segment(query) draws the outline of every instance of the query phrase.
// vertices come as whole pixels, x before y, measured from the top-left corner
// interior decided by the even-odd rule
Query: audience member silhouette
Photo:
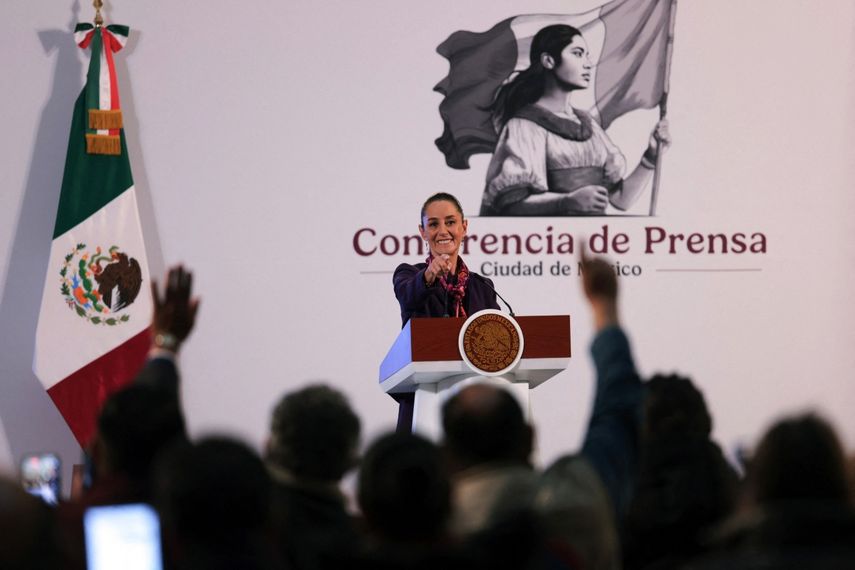
[[[636,370],[628,338],[620,324],[618,305],[618,285],[614,268],[602,258],[588,258],[583,249],[581,256],[583,271],[583,289],[592,312],[595,334],[590,349],[596,372],[595,396],[581,454],[599,476],[609,496],[617,521],[622,520],[632,495],[638,466],[639,410],[642,399],[641,382]]]
[[[375,441],[366,452],[360,467],[358,490],[358,500],[368,535],[367,546],[361,560],[363,568],[462,568],[471,566],[448,535],[448,524],[451,511],[449,482],[439,449],[431,442],[417,435],[399,432],[384,436]]]
[[[176,439],[186,438],[184,417],[177,400],[167,391],[145,385],[133,384],[122,389],[114,394],[105,402],[98,419],[96,435],[92,447],[92,459],[94,466],[94,482],[90,496],[103,488],[107,481],[114,483],[119,481],[129,491],[143,497],[148,496],[148,481],[151,467],[157,454],[167,445]]]
[[[851,499],[847,482],[845,458],[839,439],[830,424],[816,414],[805,414],[782,419],[770,428],[761,441],[751,461],[747,479],[749,500],[756,505],[772,507],[805,501],[827,503],[837,505],[849,504]]]
[[[846,459],[846,465],[847,481],[849,492],[849,496],[855,501],[855,455],[849,455]]]
[[[150,470],[158,453],[172,442],[186,438],[184,419],[175,397],[169,391],[146,385],[131,384],[108,397],[99,415],[96,432],[90,448],[92,467],[92,485],[78,500],[59,505],[57,514],[62,532],[62,544],[67,568],[83,568],[85,564],[83,517],[85,510],[91,506],[150,501]]]
[[[77,499],[62,505],[56,510],[65,568],[85,568],[83,514],[89,506],[150,501],[150,471],[158,453],[174,441],[186,439],[185,423],[178,395],[178,371],[174,361],[182,343],[193,329],[199,300],[191,297],[193,276],[180,265],[169,270],[163,295],[159,291],[156,281],[152,281],[154,311],[152,319],[152,344],[148,361],[133,383],[112,394],[104,403],[97,420],[95,435],[89,445],[91,486]]]
[[[420,436],[408,433],[396,433],[379,438],[367,450],[360,465],[358,500],[361,511],[369,530],[381,540],[422,543],[430,543],[444,539],[450,514],[450,486],[438,449],[434,444]]]
[[[551,555],[569,568],[582,568],[590,570],[619,570],[621,566],[621,553],[613,506],[601,479],[588,460],[581,453],[560,458],[542,474],[536,499],[536,505]]]
[[[356,465],[361,423],[343,394],[327,386],[314,385],[285,395],[274,409],[265,459],[274,482],[273,497],[274,518],[284,559],[293,570],[309,570],[323,568],[340,568],[358,550],[358,535],[352,518],[346,509],[345,499],[339,488],[342,477]]]
[[[155,503],[160,513],[167,559],[176,570],[276,569],[280,567],[270,528],[271,481],[262,460],[242,442],[222,437],[210,437],[193,444],[185,442],[172,447],[160,458],[154,473],[154,491]]]
[[[689,379],[675,375],[665,376],[658,375],[645,384],[643,436],[640,471],[635,495],[625,523],[624,542],[624,563],[628,570],[646,568],[677,568],[703,551],[706,533],[732,512],[735,502],[739,477],[725,459],[718,445],[711,440],[712,420],[702,394]]]
[[[744,502],[740,512],[720,531],[716,551],[701,561],[696,562],[695,567],[707,569],[731,568],[786,569],[806,568],[824,570],[855,568],[855,514],[847,486],[843,451],[834,430],[825,420],[814,414],[806,414],[781,419],[765,434],[748,464]]]
[[[616,524],[627,508],[632,494],[637,467],[641,386],[627,338],[620,324],[618,305],[618,283],[613,267],[603,259],[589,258],[582,250],[583,288],[593,316],[594,330],[591,352],[596,371],[595,397],[581,451],[560,458],[544,472],[540,482],[536,504],[548,543],[548,551],[554,563],[573,568],[611,569],[620,567],[620,552]]]
[[[26,493],[18,483],[0,476],[0,567],[4,570],[53,570],[61,567],[51,509],[41,500]]]
[[[444,432],[443,446],[453,478],[453,505],[452,528],[454,533],[461,536],[486,529],[504,519],[531,507],[536,489],[537,475],[530,462],[534,433],[533,428],[526,423],[521,407],[508,390],[491,384],[473,384],[462,389],[445,403],[442,409],[442,421]]]

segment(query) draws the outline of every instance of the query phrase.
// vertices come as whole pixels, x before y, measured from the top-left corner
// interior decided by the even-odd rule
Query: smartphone
[[[61,461],[58,455],[54,453],[40,453],[36,454],[28,454],[23,457],[20,464],[20,471],[21,483],[27,492],[42,499],[46,503],[50,505],[56,505],[59,501],[61,494]]]
[[[141,503],[91,507],[84,512],[84,524],[87,570],[114,570],[118,568],[125,570],[162,570],[163,566],[159,518],[155,510],[149,505]]]

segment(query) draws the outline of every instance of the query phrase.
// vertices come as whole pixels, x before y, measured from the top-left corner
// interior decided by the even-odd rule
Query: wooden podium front
[[[412,430],[436,440],[441,435],[440,408],[444,400],[463,385],[475,382],[491,382],[506,386],[518,398],[527,416],[531,414],[528,395],[529,391],[565,369],[571,356],[570,329],[570,315],[528,316],[515,317],[521,329],[524,340],[522,357],[514,369],[499,376],[485,376],[470,368],[461,356],[458,345],[459,332],[466,318],[415,318],[408,321],[396,339],[380,366],[379,378],[381,388],[388,394],[415,392],[415,405]]]

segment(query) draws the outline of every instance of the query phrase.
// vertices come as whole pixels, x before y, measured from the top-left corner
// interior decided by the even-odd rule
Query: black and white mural
[[[458,30],[436,49],[449,61],[450,73],[435,88],[446,97],[439,107],[444,123],[443,135],[435,141],[451,168],[469,168],[469,156],[481,152],[491,153],[480,211],[485,216],[569,216],[605,214],[606,210],[627,211],[650,186],[660,157],[670,141],[666,116],[668,78],[673,45],[676,2],[617,0],[583,14],[518,16],[504,20],[482,34]],[[633,110],[657,107],[661,112],[641,158],[628,166],[626,157],[606,131],[613,122]],[[652,189],[649,213],[654,214],[653,195],[659,188]]]

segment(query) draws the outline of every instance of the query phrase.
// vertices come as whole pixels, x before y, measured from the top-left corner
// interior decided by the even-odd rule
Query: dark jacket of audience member
[[[381,437],[370,446],[361,462],[357,495],[368,537],[366,546],[360,558],[360,568],[398,568],[403,569],[472,568],[472,560],[465,557],[461,548],[451,538],[448,532],[448,524],[451,511],[450,485],[439,449],[431,442],[417,435],[399,432]]]
[[[537,510],[552,556],[561,561],[566,567],[590,570],[621,570],[621,552],[613,505],[601,478],[584,455],[577,454],[562,457],[550,466],[541,476],[536,502]]]
[[[340,568],[351,561],[358,549],[359,540],[354,521],[348,512],[339,485],[342,478],[356,463],[360,429],[360,421],[342,394],[328,386],[314,385],[286,395],[279,403],[273,412],[265,462],[274,481],[272,500],[274,520],[278,535],[278,544],[289,567],[295,570],[306,570]]]
[[[486,529],[505,518],[516,516],[518,512],[531,509],[536,490],[537,476],[529,461],[533,443],[533,429],[526,423],[521,407],[508,390],[489,384],[474,384],[464,388],[446,402],[441,410],[444,433],[443,447],[452,475],[452,503],[453,507],[452,530],[459,537]]]
[[[166,557],[171,567],[180,570],[230,570],[238,568],[249,570],[272,570],[281,567],[270,530],[271,481],[260,458],[244,444],[232,439],[217,437],[204,439],[195,444],[181,443],[169,449],[159,460],[154,477],[155,502],[160,512]]]
[[[466,386],[446,402],[442,410],[442,421],[445,434],[443,449],[451,472],[453,513],[451,527],[453,535],[463,541],[463,548],[473,567],[497,569],[544,568],[546,551],[542,529],[534,509],[534,500],[537,492],[538,474],[530,464],[534,433],[532,427],[526,422],[520,405],[508,390],[494,385],[482,383]]]
[[[0,567],[4,570],[53,570],[61,567],[51,509],[42,501],[26,493],[17,482],[0,477]]]

